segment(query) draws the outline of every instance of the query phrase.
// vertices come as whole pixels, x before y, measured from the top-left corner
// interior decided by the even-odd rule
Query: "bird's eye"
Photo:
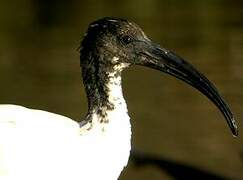
[[[122,35],[121,40],[124,45],[126,45],[132,42],[132,38],[130,36],[126,35],[124,36],[123,37]]]

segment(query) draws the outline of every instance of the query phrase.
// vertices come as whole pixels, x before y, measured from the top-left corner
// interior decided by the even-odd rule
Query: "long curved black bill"
[[[134,49],[138,57],[139,57],[136,63],[137,64],[145,66],[162,71],[175,77],[189,84],[198,90],[211,100],[219,109],[222,113],[226,120],[228,125],[230,128],[234,136],[238,136],[238,130],[236,122],[230,109],[228,105],[220,95],[218,91],[212,83],[202,74],[191,65],[183,59],[172,52],[158,46],[149,41],[140,41],[135,43]]]

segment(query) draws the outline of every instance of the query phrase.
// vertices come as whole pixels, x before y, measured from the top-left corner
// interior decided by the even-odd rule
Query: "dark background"
[[[176,52],[194,65],[214,82],[233,110],[240,126],[243,118],[243,1],[229,0],[190,0],[186,1],[166,0],[126,0],[122,1],[104,0],[97,1],[59,0],[50,1],[46,0],[0,0],[0,103],[12,103],[45,110],[65,115],[79,121],[83,117],[87,109],[87,104],[81,79],[79,64],[79,54],[77,49],[89,23],[104,16],[122,17],[136,22],[141,26],[149,37],[163,46]],[[238,138],[233,138],[222,116],[212,103],[192,88],[169,76],[143,67],[135,67],[124,72],[123,86],[133,126],[133,146],[137,151],[152,154],[153,158],[144,154],[133,156],[142,167],[138,168],[131,160],[120,180],[131,179],[179,179],[178,173],[191,174],[201,175],[202,172],[220,177],[239,179],[243,177],[243,159],[241,155],[243,139],[241,133]],[[171,173],[170,168],[177,173]],[[149,166],[142,166],[147,162]]]

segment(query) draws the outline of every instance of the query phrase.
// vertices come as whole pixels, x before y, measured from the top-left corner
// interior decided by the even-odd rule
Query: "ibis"
[[[237,136],[238,132],[236,123],[229,107],[213,84],[202,74],[182,58],[170,51],[151,41],[137,24],[123,19],[106,17],[95,21],[89,25],[88,29],[82,40],[80,47],[80,64],[82,72],[82,78],[87,97],[88,107],[87,113],[82,120],[77,121],[61,115],[41,110],[32,109],[17,105],[6,104],[0,105],[0,179],[25,180],[63,179],[68,180],[115,180],[119,178],[120,174],[128,162],[131,146],[131,127],[127,107],[122,90],[122,73],[124,69],[134,65],[140,65],[164,72],[181,80],[198,90],[208,98],[216,105],[223,115],[233,134]]]

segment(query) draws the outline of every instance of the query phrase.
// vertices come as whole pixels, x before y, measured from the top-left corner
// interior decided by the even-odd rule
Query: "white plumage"
[[[51,113],[45,111],[29,109],[21,106],[11,105],[0,105],[0,179],[8,179],[15,180],[23,179],[27,180],[38,179],[63,179],[78,180],[83,179],[87,180],[108,179],[117,179],[123,167],[127,164],[130,148],[130,138],[131,134],[130,129],[129,117],[121,111],[117,114],[118,111],[110,112],[109,115],[117,120],[106,125],[109,127],[102,127],[94,122],[92,131],[86,130],[90,128],[87,126],[80,127],[78,123],[66,117],[57,114]]]
[[[103,108],[102,110],[106,112],[106,118],[110,123],[100,123],[102,118],[98,113],[94,111],[89,114],[92,121],[88,122],[83,121],[79,123],[67,117],[52,113],[40,110],[29,109],[21,106],[11,105],[0,105],[0,178],[15,180],[23,179],[27,180],[40,179],[40,180],[47,179],[84,180],[114,180],[118,178],[122,170],[126,165],[128,161],[130,150],[131,129],[126,103],[123,97],[121,85],[121,76],[115,77],[113,73],[110,73],[108,82],[106,86],[109,92],[107,97],[110,103],[114,104],[114,109],[111,110]]]

